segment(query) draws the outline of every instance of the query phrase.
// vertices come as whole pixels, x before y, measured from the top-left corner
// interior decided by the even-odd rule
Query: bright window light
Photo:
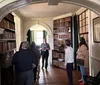
[[[41,32],[36,32],[36,43],[37,45],[41,45],[42,42],[43,44],[43,31],[39,31]]]

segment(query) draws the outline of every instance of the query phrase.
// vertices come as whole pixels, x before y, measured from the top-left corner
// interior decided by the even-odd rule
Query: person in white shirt
[[[69,39],[65,41],[66,46],[65,51],[65,62],[67,74],[68,75],[69,85],[73,85],[73,75],[72,77],[73,65],[74,59],[73,52],[73,48],[71,46],[71,41]]]

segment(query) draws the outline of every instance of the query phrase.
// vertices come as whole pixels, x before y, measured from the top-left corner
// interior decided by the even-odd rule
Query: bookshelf
[[[79,35],[80,37],[84,37],[85,41],[86,39],[87,45],[88,43],[88,32],[89,34],[88,27],[88,10],[86,10],[82,12],[79,16]]]
[[[0,23],[0,70],[1,68],[0,72],[1,76],[0,74],[1,80],[0,81],[1,85],[13,85],[14,75],[13,67],[11,63],[12,57],[15,51],[16,45],[15,29],[14,17],[10,12],[8,15],[4,17]]]
[[[52,50],[52,65],[57,67],[65,69],[66,68],[65,65],[65,61],[64,63],[65,59],[64,61],[65,57],[64,50],[65,44],[65,40],[68,39],[72,40],[72,32],[70,31],[72,31],[71,27],[72,23],[71,17],[66,17],[64,18],[59,19],[55,20],[54,20],[53,24],[54,26],[53,31],[53,35],[54,41],[53,39],[54,43],[54,50]]]

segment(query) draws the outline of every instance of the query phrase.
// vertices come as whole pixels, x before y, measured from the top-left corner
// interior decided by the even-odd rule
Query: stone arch
[[[38,24],[44,27],[49,31],[47,31],[48,35],[54,36],[53,35],[52,31],[49,25],[43,22],[38,21],[40,22],[38,23],[37,22],[30,25],[25,31],[24,37],[25,36],[26,36],[29,29],[33,26],[37,24]]]
[[[0,20],[4,17],[10,12],[14,11],[14,10],[19,8],[22,7],[26,6],[30,4],[43,3],[45,3],[49,1],[47,0],[33,0],[35,1],[29,0],[19,0],[17,1],[16,1],[12,3],[8,4],[0,9]],[[83,1],[85,0],[69,0],[71,1],[67,0],[60,0],[59,4],[60,2],[63,3],[67,3],[77,5],[88,8],[93,11],[97,14],[100,15],[100,9],[99,11],[100,7],[100,4],[98,4],[92,1],[87,0]],[[57,0],[57,1],[58,1],[59,0]]]

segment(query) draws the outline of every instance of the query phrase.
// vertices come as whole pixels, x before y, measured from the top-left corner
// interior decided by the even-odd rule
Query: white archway
[[[33,30],[35,34],[33,35],[34,37],[34,40],[37,40],[35,38],[37,37],[36,34],[36,32],[38,32],[42,31],[43,33],[44,29],[47,33],[47,41],[50,39],[48,39],[49,37],[48,36],[53,34],[51,33],[50,28],[45,28],[48,26],[45,26],[45,27],[39,24],[36,24],[34,25],[30,28],[29,28],[31,32]],[[42,40],[41,44],[43,42]],[[42,37],[42,39],[43,39],[43,38]]]
[[[12,3],[8,4],[5,6],[1,8],[0,9],[0,20],[4,17],[9,13],[21,7],[28,6],[26,5],[40,3],[44,3],[48,2],[49,3],[48,1],[60,1],[58,0],[19,0],[17,1],[16,1]],[[95,0],[59,0],[61,1],[57,3],[66,3],[73,4],[81,6],[88,8],[97,14],[100,15],[100,3],[99,5],[100,1],[98,0],[96,0],[98,3],[94,2]],[[49,26],[48,26],[44,23],[41,24],[45,24],[49,29],[50,30]],[[25,29],[25,34],[27,32]],[[52,29],[51,32],[52,34]]]
[[[36,24],[35,24],[32,26],[30,26],[32,27],[28,29],[33,30],[45,30],[47,33],[47,42],[48,42],[50,46],[50,49],[49,54],[50,52],[49,57],[49,64],[52,63],[52,50],[53,46],[52,48],[53,44],[52,41],[53,43],[52,39],[53,41],[53,34],[51,28],[50,29],[49,25],[45,24],[47,23],[40,22]],[[39,27],[41,28],[38,28]]]
[[[43,22],[37,22],[33,23],[29,24],[29,25],[25,31],[24,33],[24,37],[26,38],[27,33],[29,29],[37,24],[44,27],[45,28],[46,28],[48,35],[52,37],[53,35],[52,28],[51,30],[50,26]],[[25,40],[25,39],[24,39],[24,40]]]
[[[21,7],[22,7],[26,6],[30,4],[43,3],[49,3],[47,4],[51,3],[49,4],[62,3],[67,3],[77,5],[88,8],[99,15],[100,15],[100,9],[99,11],[100,7],[100,4],[97,4],[100,3],[100,1],[98,0],[97,0],[98,3],[95,2],[97,1],[92,0],[69,0],[71,1],[67,0],[59,0],[61,1],[57,0],[48,0],[50,1],[46,0],[14,0],[16,1],[12,1],[14,2],[12,3],[7,4],[1,8],[0,9],[0,20],[4,17],[9,13]],[[2,4],[1,2],[0,6]]]

